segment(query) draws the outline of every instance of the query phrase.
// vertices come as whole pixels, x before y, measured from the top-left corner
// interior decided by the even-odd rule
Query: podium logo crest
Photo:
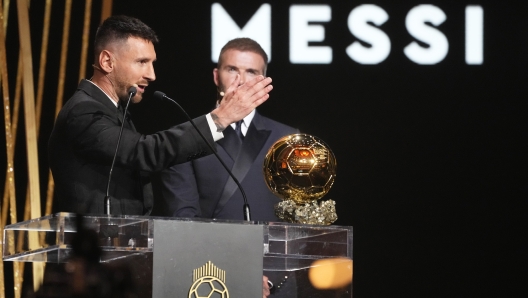
[[[199,268],[193,270],[193,283],[189,291],[188,298],[229,298],[228,290],[225,284],[225,271],[220,269],[214,265],[210,260],[206,264]]]

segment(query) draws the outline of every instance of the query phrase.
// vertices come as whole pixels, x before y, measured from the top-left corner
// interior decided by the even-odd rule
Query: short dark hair
[[[237,50],[243,52],[252,52],[258,54],[263,58],[264,62],[264,75],[266,72],[268,61],[268,57],[266,53],[258,43],[252,39],[245,37],[243,38],[236,38],[226,43],[221,50],[218,61],[217,67],[220,68],[222,63],[222,54],[228,50]]]
[[[158,43],[158,38],[155,31],[138,19],[127,16],[119,15],[117,16],[112,16],[106,19],[99,27],[96,33],[94,45],[94,51],[97,59],[98,54],[111,42],[120,41],[126,42],[130,37],[137,37],[151,42],[154,44]]]

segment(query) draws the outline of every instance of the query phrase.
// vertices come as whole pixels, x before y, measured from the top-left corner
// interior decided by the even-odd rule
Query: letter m
[[[242,37],[248,37],[258,42],[267,54],[271,61],[271,6],[268,4],[262,4],[257,11],[245,25],[243,28],[239,28],[237,24],[233,20],[228,13],[220,3],[213,3],[211,9],[211,30],[212,34],[211,39],[211,58],[214,63],[218,62],[218,57],[222,47],[229,41],[235,38]]]

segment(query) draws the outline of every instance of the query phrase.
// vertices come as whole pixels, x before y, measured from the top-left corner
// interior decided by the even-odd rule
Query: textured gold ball
[[[280,139],[269,149],[264,161],[264,176],[269,189],[283,200],[292,200],[298,204],[308,203],[319,199],[326,195],[333,184],[336,174],[336,162],[334,154],[326,144],[320,139],[314,136],[306,134],[293,134]]]

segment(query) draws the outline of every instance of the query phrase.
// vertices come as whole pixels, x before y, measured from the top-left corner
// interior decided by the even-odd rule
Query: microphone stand
[[[106,195],[104,199],[104,209],[105,215],[111,215],[111,198],[109,194],[109,190],[110,186],[111,178],[115,162],[121,139],[125,121],[126,119],[126,115],[131,98],[137,93],[137,89],[135,86],[131,86],[128,91],[129,97],[125,109],[123,113],[123,120],[120,129],[116,146],[115,151],[111,165],[108,178],[106,190]]]

